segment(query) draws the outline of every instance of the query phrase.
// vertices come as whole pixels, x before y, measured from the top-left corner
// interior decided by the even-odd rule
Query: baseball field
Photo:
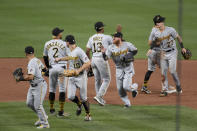
[[[103,21],[105,25],[105,34],[110,34],[114,33],[117,24],[121,24],[123,28],[124,39],[133,43],[138,49],[138,53],[135,58],[136,59],[134,64],[136,73],[133,80],[141,87],[143,83],[144,75],[147,69],[147,61],[146,53],[148,49],[147,41],[153,24],[152,19],[156,14],[160,14],[166,17],[166,25],[171,26],[178,30],[178,0],[140,0],[136,1],[128,0],[59,0],[0,0],[0,90],[0,131],[30,131],[37,130],[33,124],[38,119],[35,115],[25,104],[26,96],[29,84],[28,82],[20,83],[16,83],[12,76],[12,72],[18,67],[23,67],[25,70],[27,66],[27,61],[24,57],[24,48],[29,45],[34,46],[36,56],[41,58],[45,41],[51,40],[51,30],[55,27],[59,27],[64,29],[64,37],[68,34],[74,34],[78,45],[84,49],[89,37],[95,33],[94,27],[94,23],[98,21]],[[123,104],[119,97],[115,83],[115,67],[111,60],[110,65],[112,77],[112,81],[105,97],[108,104],[102,108],[92,100],[95,95],[94,84],[94,78],[88,79],[88,96],[91,103],[91,107],[92,121],[88,122],[83,122],[84,112],[78,118],[75,114],[76,106],[67,100],[65,106],[65,112],[68,112],[72,115],[66,119],[59,119],[54,116],[49,116],[49,121],[51,128],[45,130],[58,131],[66,130],[71,131],[95,131],[99,130],[108,131],[114,130],[123,131],[176,131],[176,94],[172,94],[166,97],[159,97],[161,86],[161,76],[159,68],[156,70],[150,79],[149,84],[152,94],[140,94],[134,99],[129,95],[132,105],[130,109],[124,109]],[[196,86],[197,62],[197,47],[195,37],[197,33],[197,0],[185,0],[183,3],[183,23],[182,27],[183,41],[184,45],[192,51],[192,56],[191,60],[182,60],[178,61],[178,66],[183,92],[181,95],[180,116],[180,131],[197,131],[197,90]],[[45,111],[49,114],[48,94],[44,103]],[[170,84],[174,86],[174,82],[169,74]]]

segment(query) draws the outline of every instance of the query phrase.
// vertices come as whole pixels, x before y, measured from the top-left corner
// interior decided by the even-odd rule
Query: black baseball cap
[[[164,22],[165,21],[165,17],[159,16],[161,15],[156,15],[153,19],[154,24],[156,25],[156,23]]]
[[[122,38],[123,36],[124,35],[120,32],[117,32],[111,36],[116,37]]]
[[[34,52],[34,48],[31,46],[27,46],[25,49],[25,53],[28,54],[33,54]]]
[[[58,36],[62,31],[63,33],[64,29],[60,29],[57,27],[52,30],[52,35],[54,36]]]
[[[75,39],[73,35],[67,35],[65,39],[66,42],[69,42],[69,44],[75,44],[76,43]]]
[[[101,31],[104,26],[103,22],[99,22],[101,21],[95,23],[95,30],[97,31]]]

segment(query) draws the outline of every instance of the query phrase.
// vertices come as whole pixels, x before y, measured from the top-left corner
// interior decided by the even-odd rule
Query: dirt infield
[[[2,57],[0,60],[0,84],[1,82],[0,89],[1,89],[0,94],[0,102],[11,101],[22,101],[26,100],[26,96],[29,85],[28,82],[24,82],[16,83],[13,78],[12,75],[13,70],[17,67],[22,67],[26,70],[27,60],[23,58],[11,58],[7,59]],[[191,61],[181,61],[181,81],[183,92],[181,95],[181,105],[188,106],[197,109],[197,88],[195,82],[197,75],[197,61]],[[149,82],[149,86],[152,93],[148,95],[140,93],[134,100],[129,93],[129,96],[133,105],[176,105],[176,95],[172,94],[166,97],[158,97],[161,89],[161,78],[160,71],[158,68],[153,74]],[[108,104],[123,104],[118,95],[115,79],[115,68],[114,64],[110,61],[111,68],[112,80],[110,86],[107,91],[105,98]],[[139,91],[141,87],[147,67],[147,60],[136,60],[134,66],[135,64],[135,71],[136,73],[134,77],[134,82],[137,82],[139,85]],[[93,98],[95,96],[94,83],[94,78],[90,78],[88,81],[88,96],[91,102],[94,103]],[[171,76],[169,74],[169,79],[170,84],[174,86],[174,83]],[[48,96],[45,97],[48,99]]]

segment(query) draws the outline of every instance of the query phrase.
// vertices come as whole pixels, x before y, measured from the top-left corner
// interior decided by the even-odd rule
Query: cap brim
[[[63,29],[59,31],[61,32],[60,33],[64,31],[64,29]]]

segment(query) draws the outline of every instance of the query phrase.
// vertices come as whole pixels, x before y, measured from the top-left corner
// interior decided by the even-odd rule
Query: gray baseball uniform
[[[160,68],[160,56],[161,50],[159,45],[158,47],[154,47],[152,50],[152,51],[148,56],[148,70],[151,71],[155,71],[156,67],[156,63],[155,65],[156,61],[158,65]],[[149,37],[149,40],[153,41],[153,37],[152,39],[154,32],[155,32],[159,29],[155,27],[153,27],[151,33]]]
[[[28,74],[34,75],[34,79],[30,81],[30,87],[28,91],[26,104],[27,104],[28,108],[29,107],[36,113],[40,120],[41,124],[48,124],[47,116],[43,107],[43,103],[47,90],[47,84],[42,76],[41,72],[44,67],[44,66],[40,60],[34,57],[34,58],[29,61],[28,66]]]
[[[92,36],[91,36],[87,44],[87,48],[89,48],[91,49],[93,54],[92,55],[92,59],[91,64],[95,78],[95,87],[96,93],[98,97],[103,97],[105,94],[109,86],[111,78],[110,70],[109,65],[109,63],[103,59],[101,49],[102,45],[105,49],[109,48],[107,47],[113,43],[112,37],[108,35],[100,34],[96,34]]]
[[[70,77],[69,76],[68,87],[68,99],[72,100],[70,101],[74,100],[77,88],[81,89],[80,90],[80,95],[82,102],[88,101],[87,100],[87,73],[88,72],[85,71],[81,72],[78,76]],[[72,57],[76,59],[72,60],[69,60],[69,70],[73,70],[73,69],[75,70],[81,68],[83,64],[88,62],[90,61],[85,53],[80,47],[76,47],[74,50],[69,53],[69,57],[70,56]]]
[[[163,85],[163,90],[168,90],[168,82],[167,77],[168,67],[169,69],[169,70],[172,75],[175,82],[176,86],[180,86],[180,82],[176,71],[177,57],[177,52],[176,43],[175,39],[176,39],[178,34],[175,29],[171,27],[165,26],[165,27],[164,31],[156,30],[152,33],[151,39],[154,40],[155,38],[159,38],[160,42],[161,40],[161,44],[160,46],[162,51],[161,54],[161,64],[162,76],[163,74],[165,78],[164,87]]]
[[[118,91],[120,96],[122,100],[125,104],[126,105],[130,106],[131,105],[127,95],[127,91],[132,92],[133,90],[137,90],[138,86],[136,83],[132,84],[132,78],[135,73],[134,70],[133,62],[131,62],[127,64],[121,61],[121,55],[124,55],[131,51],[137,50],[137,49],[132,43],[126,42],[122,42],[122,46],[121,44],[120,47],[118,47],[114,44],[110,45],[106,52],[106,54],[110,59],[110,56],[113,60],[116,66],[116,82]]]
[[[52,68],[49,69],[49,92],[51,92],[55,93],[56,91],[57,82],[59,85],[59,92],[65,92],[66,90],[66,86],[65,88],[66,82],[65,77],[58,79],[59,74],[62,74],[66,68],[67,66],[67,62],[65,61],[55,62],[55,58],[59,58],[64,57],[68,54],[69,50],[69,49],[66,44],[67,43],[59,39],[53,39],[45,43],[43,55],[49,57],[49,64]]]

